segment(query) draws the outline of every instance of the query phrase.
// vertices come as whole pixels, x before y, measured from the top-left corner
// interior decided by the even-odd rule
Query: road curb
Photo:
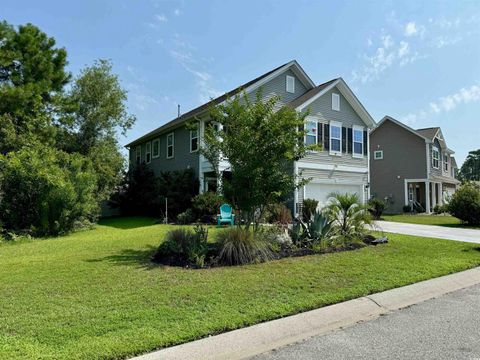
[[[314,336],[320,335],[364,321],[373,319],[383,314],[410,306],[455,291],[475,285],[480,283],[480,267],[437,278],[347,301],[291,316],[259,324],[157,351],[134,358],[133,360],[169,360],[184,359],[195,360],[244,359],[283,346],[304,340]]]

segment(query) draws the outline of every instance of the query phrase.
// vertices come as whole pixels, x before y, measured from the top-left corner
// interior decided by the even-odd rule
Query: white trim
[[[337,93],[332,93],[331,102],[331,107],[333,111],[340,111],[340,95]]]
[[[342,156],[342,123],[340,122],[334,121],[330,121],[329,124],[329,154],[331,155],[338,156]],[[333,138],[333,139],[341,141],[340,142],[340,147],[338,151],[332,149],[332,126],[341,128],[340,129],[340,133],[339,138]]]
[[[296,218],[298,215],[298,197],[299,199],[298,192],[298,187],[296,187],[294,191],[294,214]],[[297,183],[298,173],[298,164],[300,164],[296,161],[294,161],[294,170],[295,180]]]
[[[318,143],[318,122],[316,118],[311,116],[307,116],[305,119],[305,127],[307,123],[314,123],[315,125],[314,135],[315,137],[315,145],[319,144]],[[305,133],[304,140],[306,145],[307,141],[306,140],[307,138],[307,136],[312,136],[311,134]]]
[[[167,134],[166,141],[166,157],[167,159],[171,159],[174,158],[174,151],[175,153],[174,145],[175,141],[174,136],[174,132],[170,132],[172,133]],[[168,154],[168,149],[170,145],[172,147],[172,154],[170,157]],[[171,135],[172,137],[172,143],[171,145],[168,144],[168,140]]]
[[[367,191],[367,200],[371,199],[370,198],[371,190],[371,184],[370,177],[371,171],[370,166],[371,168],[370,159],[370,142],[368,141],[370,138],[370,129],[367,128],[367,153],[367,165],[368,169],[367,176],[367,182],[368,186]],[[347,132],[347,141],[348,139],[348,130]]]
[[[146,149],[145,156],[145,160],[147,164],[150,164],[152,159],[152,145],[151,141],[147,141],[149,142],[146,142]]]
[[[152,158],[158,158],[160,155],[160,140],[159,138],[155,138],[157,139],[152,140]],[[154,150],[154,144],[157,143],[158,143],[158,153],[159,154],[155,155]]]
[[[190,130],[190,146],[189,144],[190,149],[190,153],[193,153],[198,151],[199,147],[199,130],[198,128],[195,130]],[[192,140],[195,140],[193,139],[197,139],[197,148],[196,150],[192,150]],[[196,137],[192,137],[193,132],[196,132]]]
[[[383,150],[374,150],[374,160],[382,160],[383,158]],[[379,157],[377,157],[376,154],[379,153],[382,155]]]
[[[352,157],[357,158],[364,158],[364,151],[365,147],[364,140],[364,136],[363,131],[364,133],[364,127],[356,125],[353,125],[352,130]],[[359,154],[355,153],[355,130],[360,131],[361,133],[361,142],[362,146],[361,153]]]
[[[298,168],[306,169],[323,170],[333,171],[332,170],[347,172],[362,173],[368,174],[368,166],[366,167],[357,167],[338,165],[321,164],[317,163],[313,163],[302,161],[297,161],[296,164]]]
[[[290,75],[286,75],[286,86],[285,91],[288,93],[295,93],[295,77]],[[289,91],[289,83],[291,83],[291,88]]]
[[[432,156],[432,167],[435,169],[439,169],[440,163],[440,153],[438,147],[434,146],[432,146],[432,152],[431,150]],[[436,152],[438,157],[435,159],[434,154],[435,150]],[[437,166],[435,166],[435,161],[436,159],[437,161]]]
[[[344,97],[364,123],[369,127],[374,127],[376,123],[368,112],[342,78],[339,78],[331,84],[315,95],[298,106],[296,110],[300,111],[312,103],[319,98],[332,89],[337,86],[338,90]]]
[[[408,185],[409,181],[406,179],[404,179],[404,205],[409,205],[408,192]]]
[[[427,177],[430,176],[431,168],[430,169],[431,165],[430,152],[430,147],[429,143],[426,143],[426,153],[427,171]]]

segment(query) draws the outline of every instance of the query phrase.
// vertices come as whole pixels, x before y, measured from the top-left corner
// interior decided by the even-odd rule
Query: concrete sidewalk
[[[383,314],[393,311],[458,290],[475,285],[480,284],[480,267],[470,270],[433,279],[402,287],[310,311],[210,337],[158,351],[135,358],[135,360],[186,359],[192,360],[199,359],[244,359],[258,354],[335,330],[353,325],[359,322],[371,320]]]
[[[467,242],[480,244],[480,230],[429,225],[425,225],[405,223],[382,221],[376,221],[375,224],[374,230],[380,230],[386,232],[395,233],[418,236],[444,239]]]

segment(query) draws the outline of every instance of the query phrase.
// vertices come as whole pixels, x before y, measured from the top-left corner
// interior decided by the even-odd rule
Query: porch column
[[[432,184],[432,207],[434,208],[437,204],[437,185],[434,181]]]
[[[443,205],[444,204],[443,193],[443,184],[441,183],[439,183],[439,205]]]
[[[429,181],[425,181],[425,197],[426,213],[430,213],[431,212],[430,207],[430,183]]]
[[[205,192],[205,184],[204,173],[202,172],[200,172],[199,179],[199,194],[203,194],[201,193]]]
[[[404,183],[404,205],[409,205],[408,190],[408,182],[405,178]]]

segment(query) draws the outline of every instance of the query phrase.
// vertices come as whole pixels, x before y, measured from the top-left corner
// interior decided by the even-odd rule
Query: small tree
[[[448,205],[448,210],[451,215],[470,225],[476,225],[480,224],[480,186],[479,186],[472,182],[467,182],[460,187],[453,195]]]
[[[461,167],[459,174],[459,178],[463,181],[480,181],[480,149],[474,151],[470,151],[465,161]]]
[[[299,181],[294,174],[292,162],[304,157],[309,147],[300,140],[305,136],[304,127],[306,113],[298,113],[293,109],[285,106],[276,111],[276,105],[279,99],[275,96],[263,102],[260,90],[253,102],[246,94],[238,95],[222,104],[210,108],[210,115],[211,121],[222,125],[224,129],[218,129],[213,126],[207,126],[205,132],[205,144],[201,149],[206,158],[211,162],[218,177],[222,176],[218,170],[218,162],[221,157],[227,158],[231,166],[231,179],[224,181],[224,192],[230,197],[241,212],[242,217],[246,220],[247,228],[253,221],[256,230],[267,207],[291,196],[295,187],[303,185],[306,181]]]

